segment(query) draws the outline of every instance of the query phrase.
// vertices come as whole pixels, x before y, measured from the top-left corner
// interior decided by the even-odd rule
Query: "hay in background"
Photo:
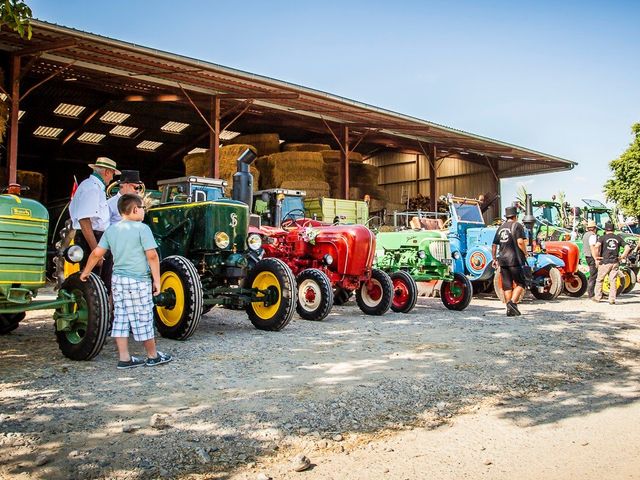
[[[4,143],[4,137],[6,132],[9,112],[9,106],[7,100],[3,101],[0,101],[0,144]],[[2,71],[0,68],[0,72]]]
[[[282,182],[279,188],[295,190],[304,190],[306,193],[306,198],[312,198],[325,197],[329,196],[330,190],[329,184],[325,182],[313,181],[294,181],[291,180]]]
[[[41,173],[32,171],[18,170],[17,173],[17,183],[23,186],[29,187],[29,191],[24,191],[21,195],[25,197],[41,201],[44,187],[44,175]],[[6,173],[6,169],[0,169],[0,188],[4,188],[8,186],[8,182]]]
[[[316,152],[320,152],[330,150],[331,148],[328,144],[306,143],[286,143],[282,145],[281,151],[285,152],[292,151]]]
[[[280,152],[280,139],[278,134],[273,133],[271,134],[254,134],[240,135],[231,140],[226,142],[226,145],[247,144],[254,147],[258,156],[268,155]]]
[[[273,154],[265,158],[260,159],[259,165],[261,176],[260,188],[264,189],[277,188],[281,187],[282,183],[288,181],[305,181],[324,182],[325,176],[323,168],[324,164],[321,154],[316,152],[302,152],[294,151]]]
[[[322,155],[325,161],[340,161],[342,152],[338,150],[325,150],[320,152]],[[364,162],[362,154],[355,152],[349,152],[349,162],[355,162],[360,163]]]
[[[236,162],[237,158],[248,148],[255,152],[254,146],[243,144],[239,144],[220,147],[220,153],[219,174],[220,178],[227,181],[228,185],[228,189],[227,194],[230,195],[233,184],[233,175],[237,172]],[[183,161],[185,165],[185,175],[190,177],[190,175],[207,177],[209,173],[209,151],[191,154],[184,157]],[[260,179],[260,172],[254,165],[250,165],[250,171],[254,178],[254,190],[257,190]]]

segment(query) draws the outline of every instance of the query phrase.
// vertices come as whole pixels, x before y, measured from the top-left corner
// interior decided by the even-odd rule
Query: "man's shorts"
[[[525,282],[522,273],[522,268],[518,266],[501,266],[500,269],[503,290],[512,290],[514,282],[520,286],[524,286]]]
[[[112,286],[114,309],[114,319],[111,337],[128,337],[131,331],[136,341],[146,341],[154,338],[152,286],[151,280],[142,281],[113,274],[112,279]]]

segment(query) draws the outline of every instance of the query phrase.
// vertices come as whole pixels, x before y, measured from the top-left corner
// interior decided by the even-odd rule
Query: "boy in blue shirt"
[[[112,283],[112,289],[114,308],[114,319],[111,336],[115,339],[119,355],[118,369],[132,368],[144,365],[153,366],[172,361],[172,356],[156,350],[153,319],[153,302],[152,295],[160,293],[160,275],[159,258],[156,250],[157,245],[149,227],[142,222],[145,212],[142,199],[135,194],[125,194],[118,200],[118,208],[123,220],[108,227],[90,256],[79,279],[85,281],[98,261],[110,250],[114,260]],[[131,330],[136,341],[142,341],[148,356],[147,360],[129,355],[128,338]]]

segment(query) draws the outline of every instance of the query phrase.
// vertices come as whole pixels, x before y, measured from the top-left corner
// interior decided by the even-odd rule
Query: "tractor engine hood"
[[[362,225],[339,225],[335,226],[311,227],[301,229],[300,233],[305,240],[312,244],[313,253],[320,258],[329,253],[333,257],[334,263],[330,268],[340,274],[360,276],[366,271],[371,269],[374,259],[376,244],[376,237],[370,230]]]

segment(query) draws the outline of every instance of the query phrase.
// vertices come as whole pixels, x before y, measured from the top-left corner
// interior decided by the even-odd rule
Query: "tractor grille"
[[[450,246],[448,240],[435,240],[430,242],[429,246],[429,250],[432,256],[438,261],[442,263],[447,263],[444,261],[451,258]]]
[[[34,286],[45,283],[45,270],[48,223],[36,220],[8,219],[2,218],[0,222],[0,285],[15,284],[23,284],[27,286]]]

